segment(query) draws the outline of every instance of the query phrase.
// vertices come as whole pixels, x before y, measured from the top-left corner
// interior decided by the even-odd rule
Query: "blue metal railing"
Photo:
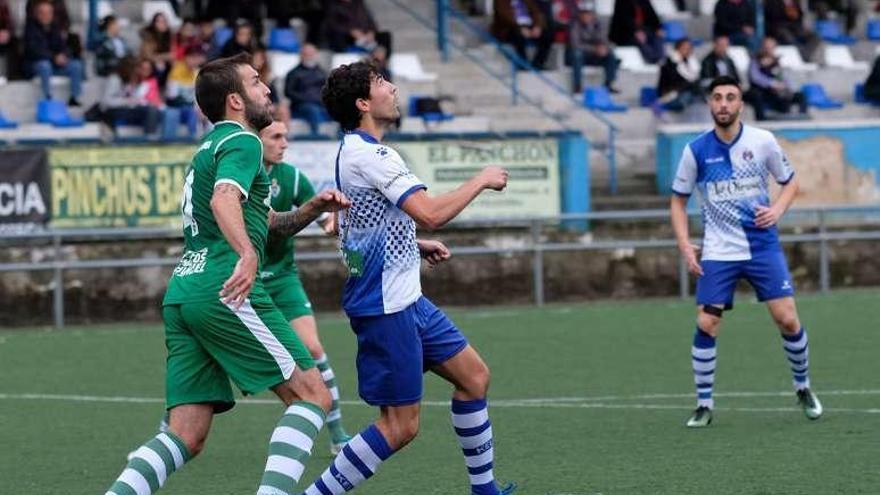
[[[439,50],[444,62],[448,62],[450,45],[492,77],[511,89],[511,100],[513,105],[517,105],[520,99],[537,109],[544,115],[558,123],[564,130],[573,131],[564,121],[563,117],[546,109],[541,103],[519,90],[518,73],[522,70],[527,70],[546,86],[552,90],[570,100],[574,108],[585,112],[596,119],[607,128],[608,136],[606,155],[609,166],[609,189],[612,194],[617,194],[617,180],[615,142],[618,129],[611,121],[602,114],[582,106],[581,102],[564,87],[544,75],[511,49],[492,36],[484,29],[472,21],[464,14],[449,5],[448,0],[436,0],[436,24],[420,14],[400,0],[388,0],[427,28],[435,31]],[[463,44],[458,44],[451,40],[449,34],[449,19],[457,21],[469,31],[504,55],[510,63],[510,76],[499,74],[488,67],[484,62],[469,52]]]

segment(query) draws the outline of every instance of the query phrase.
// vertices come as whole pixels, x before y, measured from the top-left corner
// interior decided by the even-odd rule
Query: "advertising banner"
[[[50,191],[49,172],[45,150],[22,149],[24,150],[5,150],[0,153],[0,232],[22,232],[44,227],[50,218]]]

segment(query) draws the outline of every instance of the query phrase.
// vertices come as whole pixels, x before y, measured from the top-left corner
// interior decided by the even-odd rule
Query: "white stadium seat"
[[[389,60],[389,67],[392,77],[414,82],[430,82],[437,79],[437,74],[425,72],[416,53],[394,53]]]
[[[728,49],[728,55],[732,60],[738,72],[742,74],[747,74],[751,59],[747,48],[739,46],[730,46]]]
[[[779,62],[782,68],[800,72],[807,72],[814,71],[819,67],[813,63],[806,63],[801,56],[801,55],[796,46],[792,45],[778,45],[775,52],[777,57],[779,57]]]
[[[268,52],[268,59],[272,72],[273,77],[282,82],[282,84],[288,73],[300,63],[300,55],[297,53],[290,53],[272,50]]]
[[[620,68],[627,71],[639,73],[654,74],[659,73],[659,68],[657,65],[647,64],[638,48],[633,46],[614,47],[614,52],[616,57],[621,60]]]
[[[613,14],[614,6],[614,0],[596,0],[595,4],[596,12],[599,16],[610,16]]]
[[[838,45],[828,44],[825,46],[824,57],[825,65],[829,67],[833,67],[852,70],[869,70],[869,65],[867,62],[854,60],[849,49],[846,45]]]
[[[170,26],[175,29],[179,27],[182,23],[182,21],[174,12],[170,4],[167,0],[151,0],[143,2],[142,11],[143,22],[147,24],[151,21],[154,15],[158,13],[163,13],[168,20]]]
[[[699,0],[699,11],[701,15],[706,16],[714,16],[714,9],[716,4],[718,0]]]
[[[342,65],[352,64],[361,60],[365,58],[366,54],[350,53],[334,53],[331,59],[330,70],[332,70]]]

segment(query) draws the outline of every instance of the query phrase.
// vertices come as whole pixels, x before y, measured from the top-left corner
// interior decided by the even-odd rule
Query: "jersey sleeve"
[[[772,136],[768,144],[769,148],[767,151],[767,166],[770,172],[779,184],[784,185],[791,181],[794,175],[794,171],[784,152],[776,139]]]
[[[411,172],[397,152],[389,148],[383,146],[376,149],[375,158],[368,166],[358,171],[370,185],[378,190],[391,202],[399,208],[410,195],[419,190],[427,189],[423,182]]]
[[[687,145],[683,151],[681,159],[678,166],[677,172],[672,185],[672,192],[680,196],[688,196],[692,194],[696,184],[697,172],[697,167],[696,160],[689,145]]]
[[[293,204],[298,207],[310,200],[315,196],[315,191],[313,185],[304,173],[302,173],[299,169],[295,169],[294,176],[294,191]]]
[[[247,199],[250,188],[262,165],[262,144],[257,136],[248,132],[241,132],[232,135],[220,143],[215,152],[215,158],[217,165],[217,169],[215,181],[215,187],[220,184],[226,183],[234,185],[240,190],[244,198]]]

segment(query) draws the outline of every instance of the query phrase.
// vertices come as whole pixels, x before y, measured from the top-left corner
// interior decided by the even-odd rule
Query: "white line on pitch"
[[[655,410],[685,410],[690,409],[691,405],[653,404],[613,404],[598,402],[547,401],[542,402],[531,399],[508,399],[491,401],[492,408],[557,408]],[[0,400],[50,400],[70,402],[135,403],[164,404],[164,399],[144,397],[107,396],[50,394],[12,394],[0,393]],[[747,412],[782,412],[797,411],[797,408],[789,407],[778,408],[770,407],[730,407],[718,409],[724,411]],[[826,408],[827,412],[851,413],[880,414],[880,408],[859,409],[855,408]],[[277,400],[261,399],[245,399],[237,402],[243,404],[280,405]],[[449,401],[423,401],[422,404],[429,407],[449,407]],[[344,405],[366,405],[358,401],[340,401]]]

